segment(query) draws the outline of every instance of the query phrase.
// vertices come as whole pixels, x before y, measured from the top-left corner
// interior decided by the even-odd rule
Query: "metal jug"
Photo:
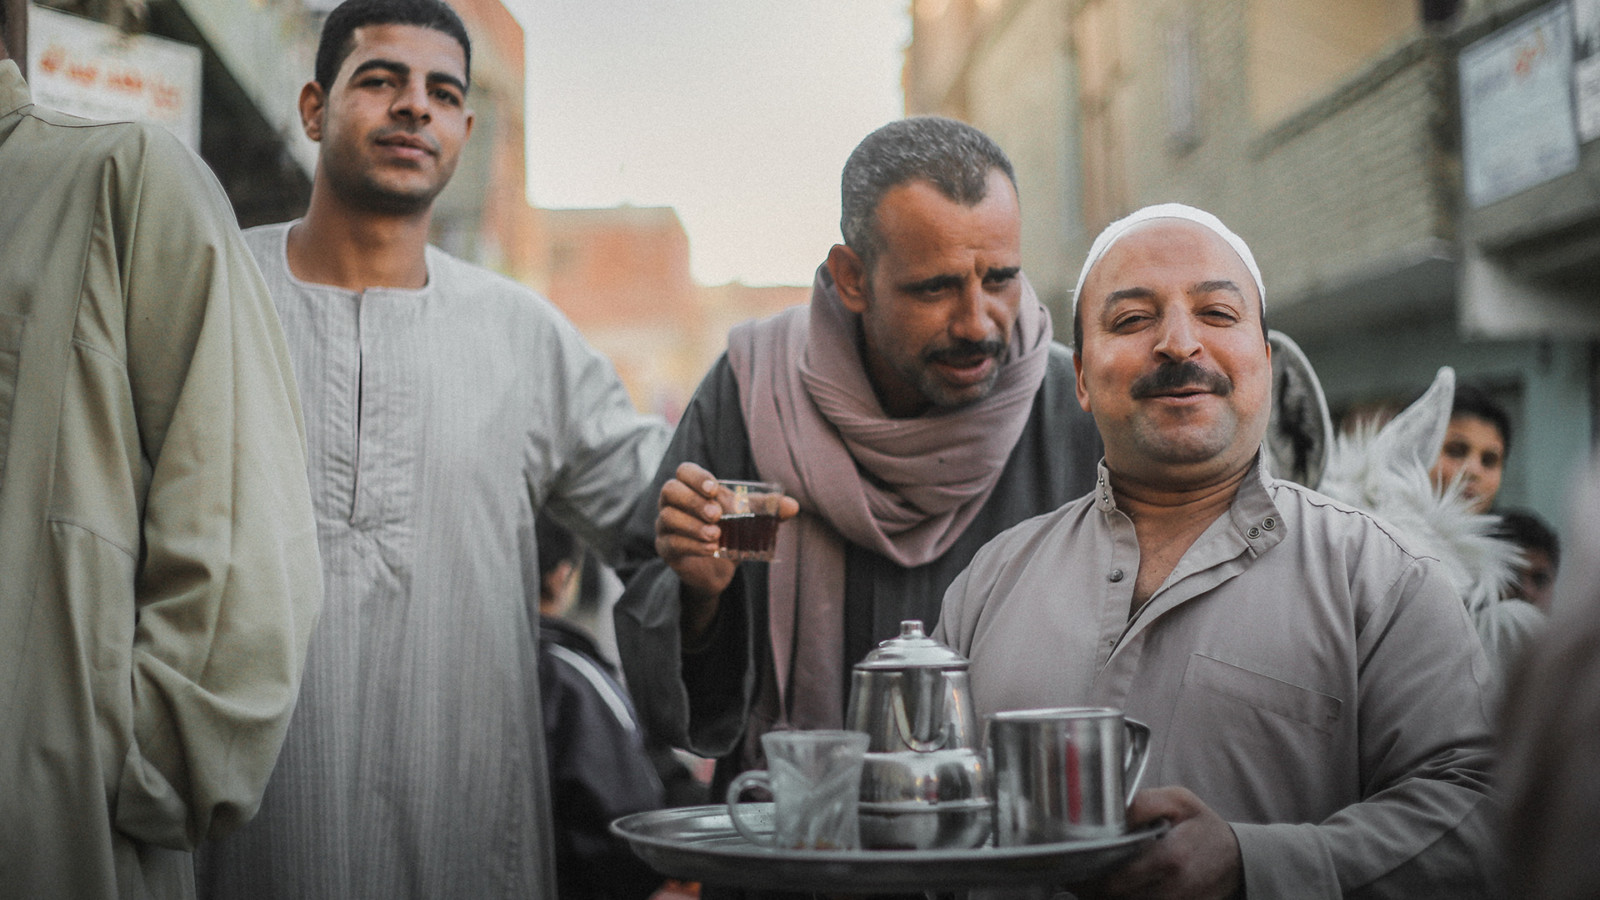
[[[859,812],[861,846],[870,849],[974,848],[983,845],[991,832],[993,803],[987,762],[976,746],[976,724],[967,679],[968,660],[924,634],[921,621],[902,621],[900,636],[884,641],[854,667],[845,727],[868,733],[869,741],[862,778]]]
[[[1125,833],[1125,812],[1141,781],[1148,758],[1150,729],[1113,708],[1078,707],[1001,711],[987,717],[987,744],[997,796],[995,840],[999,847],[1116,837]]]

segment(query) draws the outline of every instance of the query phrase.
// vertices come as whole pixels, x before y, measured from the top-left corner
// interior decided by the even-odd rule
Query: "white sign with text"
[[[195,151],[199,152],[201,107],[201,53],[198,47],[149,35],[127,35],[105,24],[32,5],[29,9],[28,48],[30,67],[27,80],[36,103],[74,115],[98,120],[147,122],[164,126]]]

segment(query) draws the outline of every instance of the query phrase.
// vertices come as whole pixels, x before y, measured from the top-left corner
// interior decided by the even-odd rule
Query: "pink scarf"
[[[1019,313],[994,391],[977,404],[954,411],[934,410],[909,420],[888,418],[879,404],[858,352],[858,317],[843,306],[825,267],[818,269],[811,303],[730,331],[728,356],[740,393],[745,424],[761,479],[776,480],[801,504],[801,515],[779,530],[776,557],[769,570],[769,630],[777,679],[776,709],[759,710],[745,739],[751,744],[767,722],[799,728],[838,728],[842,724],[845,541],[861,545],[907,568],[926,564],[945,553],[983,507],[1030,415],[1033,399],[1046,371],[1052,332],[1049,314],[1024,278]]]

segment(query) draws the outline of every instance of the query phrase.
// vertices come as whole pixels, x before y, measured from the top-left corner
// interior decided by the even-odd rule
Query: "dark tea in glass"
[[[719,480],[717,498],[723,512],[718,524],[721,530],[717,557],[742,561],[771,561],[779,525],[778,504],[783,495],[781,485],[771,482]]]

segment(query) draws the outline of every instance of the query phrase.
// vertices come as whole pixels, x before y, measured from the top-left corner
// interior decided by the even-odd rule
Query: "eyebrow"
[[[901,290],[909,292],[942,290],[953,287],[958,287],[962,282],[961,277],[953,274],[942,274],[918,281],[905,283],[900,286]]]
[[[1206,294],[1221,291],[1230,292],[1238,296],[1242,299],[1246,299],[1244,292],[1238,284],[1230,280],[1213,280],[1201,282],[1193,286],[1190,291],[1191,294]]]
[[[951,274],[941,274],[923,280],[901,284],[900,289],[907,292],[940,290],[960,286],[963,282],[962,276]],[[1007,279],[1015,277],[1021,270],[1018,265],[1008,267],[991,267],[982,274],[984,279],[994,278]]]
[[[352,72],[350,77],[352,81],[364,72],[375,69],[384,69],[403,77],[410,77],[411,67],[405,63],[381,58],[373,58],[360,63]],[[435,71],[427,73],[426,80],[433,83],[443,83],[454,87],[464,95],[467,93],[467,85],[458,78],[448,73]]]
[[[1187,293],[1195,295],[1202,295],[1220,291],[1232,293],[1245,300],[1245,295],[1239,285],[1231,280],[1220,279],[1200,282],[1192,286]],[[1136,286],[1111,292],[1106,298],[1105,305],[1110,305],[1125,300],[1149,300],[1155,298],[1156,292],[1149,288]]]
[[[1139,287],[1132,287],[1114,291],[1107,295],[1104,305],[1108,306],[1124,300],[1147,300],[1155,298],[1155,292],[1149,288]]]

